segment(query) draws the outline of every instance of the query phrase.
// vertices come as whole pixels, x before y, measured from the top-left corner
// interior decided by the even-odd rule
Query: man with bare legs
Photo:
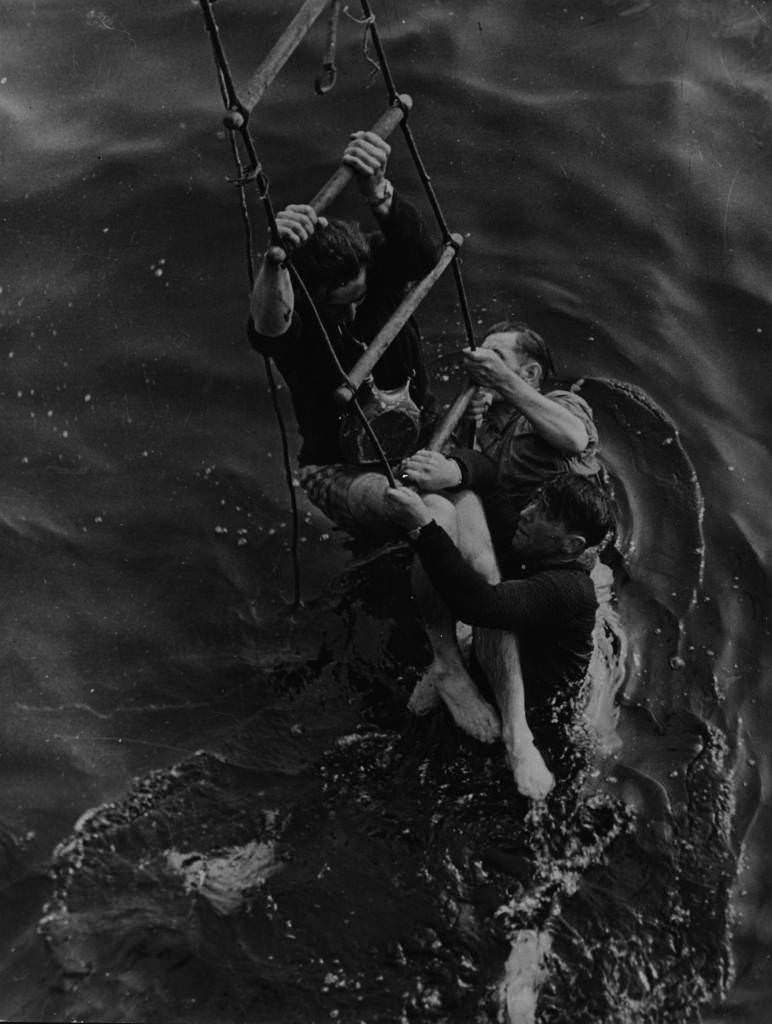
[[[537,800],[548,794],[553,777],[536,747],[526,717],[526,707],[573,694],[582,684],[592,652],[597,601],[584,553],[602,542],[613,526],[610,498],[598,480],[565,472],[547,482],[521,514],[509,544],[516,569],[497,582],[470,565],[451,536],[433,515],[429,503],[408,488],[389,489],[387,496],[393,520],[407,530],[428,581],[453,618],[476,626],[474,656],[491,684],[501,717],[501,732],[519,791]],[[438,695],[453,713],[454,684],[432,666]],[[452,654],[447,664],[455,668]]]
[[[447,456],[423,449],[403,462],[403,480],[418,488],[427,507],[438,511],[434,518],[453,539],[464,559],[491,584],[501,581],[499,562],[506,571],[513,557],[509,542],[521,511],[544,480],[567,471],[590,477],[599,473],[596,457],[597,434],[588,405],[571,391],[542,391],[553,365],[544,340],[524,324],[509,322],[492,327],[480,349],[465,352],[467,371],[480,386],[473,410],[482,418],[478,450],[456,449]],[[415,714],[426,713],[441,700],[449,707],[458,724],[477,739],[490,739],[490,730],[480,730],[480,721],[490,719],[470,697],[472,684],[458,650],[453,615],[434,591],[419,563],[414,572],[414,588],[423,612],[434,656],[433,663],[414,689],[408,705]],[[518,643],[510,634],[486,630],[477,639],[478,658],[493,686],[506,693],[505,740],[519,790],[536,798],[546,795],[554,781],[535,745],[525,717]],[[448,694],[464,693],[463,704]]]

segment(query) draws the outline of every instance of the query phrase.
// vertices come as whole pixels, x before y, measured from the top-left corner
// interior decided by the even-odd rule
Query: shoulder
[[[597,603],[594,585],[587,572],[580,568],[573,567],[557,568],[546,568],[538,572],[531,578],[534,583],[538,583],[545,593],[549,593],[555,605],[559,607],[562,613],[568,615],[576,615],[588,612],[594,614]]]
[[[593,419],[593,412],[587,401],[577,393],[571,391],[559,389],[555,389],[546,393],[545,397],[550,399],[584,418]]]

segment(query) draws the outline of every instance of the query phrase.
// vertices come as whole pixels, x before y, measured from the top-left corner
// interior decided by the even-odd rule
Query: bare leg
[[[497,565],[481,501],[471,492],[462,492],[446,497],[425,493],[424,501],[433,513],[436,520],[446,531],[469,563],[487,579],[499,578]],[[458,624],[453,622],[450,612],[439,599],[417,563],[414,573],[414,589],[422,593],[422,600],[428,605],[433,602],[430,617],[443,627],[443,635],[434,635],[438,631],[428,624],[427,628],[435,657],[432,667],[417,684],[407,706],[416,714],[424,714],[436,707],[440,700],[436,685],[438,659],[437,654],[438,647],[450,654],[450,644],[444,639],[444,629],[455,628],[454,648],[460,652]]]
[[[531,799],[543,799],[553,787],[554,779],[533,741],[533,736],[526,720],[524,687],[517,640],[514,634],[499,630],[476,628],[475,633],[475,651],[481,667],[494,690],[502,721],[502,736],[518,790]],[[498,583],[501,577],[482,508],[476,495],[466,491],[456,503],[459,548],[469,563],[491,583]]]
[[[459,727],[480,741],[491,742],[500,735],[499,718],[493,707],[481,697],[462,660],[456,637],[455,623],[449,610],[437,593],[417,560],[413,572],[413,589],[422,614],[434,657],[432,664],[414,689],[407,707],[417,714],[422,714],[433,708],[440,699],[445,704]],[[426,495],[424,499],[438,523],[456,540],[455,512],[449,501],[437,495]]]
[[[434,656],[432,664],[414,689],[407,706],[417,715],[426,714],[441,702],[445,703],[459,727],[480,741],[491,742],[500,736],[500,723],[495,709],[481,697],[463,662],[456,637],[454,617],[434,589],[417,560],[413,572],[413,588],[426,628]],[[344,481],[347,511],[357,522],[372,526],[383,521],[383,502],[388,483],[381,474],[365,473]],[[452,503],[441,495],[425,494],[424,500],[436,521],[445,529],[454,541],[458,540],[455,509]],[[484,515],[480,505],[480,512],[484,525]]]
[[[483,671],[493,687],[502,717],[502,737],[518,791],[532,800],[544,799],[553,787],[554,778],[535,745],[526,717],[523,679],[517,641],[514,634],[498,630],[480,628],[475,631],[475,651]]]

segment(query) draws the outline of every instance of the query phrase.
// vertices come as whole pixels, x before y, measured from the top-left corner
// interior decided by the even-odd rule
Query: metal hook
[[[341,0],[332,0],[328,25],[326,50],[323,62],[323,69],[315,80],[314,87],[317,95],[323,95],[329,92],[335,85],[337,77],[337,69],[335,61],[339,17],[341,4]]]
[[[314,85],[315,91],[317,95],[324,95],[334,88],[337,78],[337,68],[334,61],[325,61],[323,65],[323,71],[316,77]]]

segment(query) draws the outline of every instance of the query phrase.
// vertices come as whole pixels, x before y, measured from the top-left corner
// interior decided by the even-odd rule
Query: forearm
[[[511,381],[499,389],[502,398],[517,408],[529,421],[540,436],[551,445],[559,450],[578,455],[585,449],[589,441],[586,427],[576,415],[557,402],[538,391],[513,373]]]
[[[285,265],[267,254],[260,267],[251,296],[250,308],[256,331],[268,337],[277,337],[286,333],[291,322],[294,309],[294,294],[289,273]]]
[[[444,530],[433,522],[420,530],[414,542],[414,547],[424,569],[432,584],[455,618],[475,626],[503,629],[513,631],[518,627],[518,603],[509,592],[513,585],[491,585],[466,562],[458,549]]]

